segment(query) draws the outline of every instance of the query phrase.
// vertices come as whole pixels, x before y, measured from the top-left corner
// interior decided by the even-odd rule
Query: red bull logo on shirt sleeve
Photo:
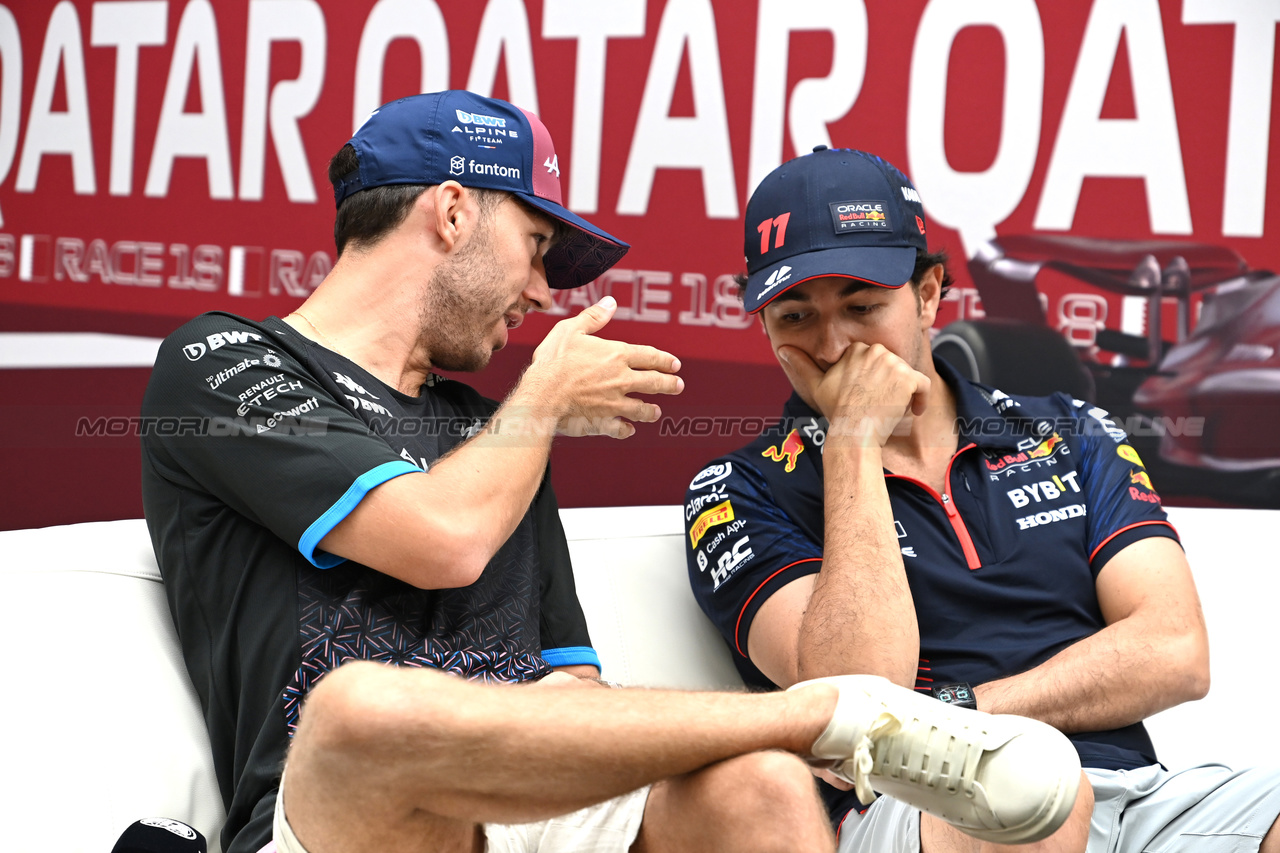
[[[804,445],[797,429],[793,429],[786,437],[779,447],[772,446],[763,451],[761,455],[776,462],[786,461],[785,472],[790,473],[795,469],[799,455],[804,451]]]

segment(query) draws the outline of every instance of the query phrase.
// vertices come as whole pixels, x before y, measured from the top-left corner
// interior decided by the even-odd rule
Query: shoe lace
[[[949,792],[961,791],[967,797],[972,798],[975,793],[977,768],[984,749],[977,737],[957,737],[931,725],[927,737],[896,737],[884,744],[889,747],[881,752],[880,775],[899,779],[905,774],[910,782],[918,782],[923,774],[924,784],[932,789],[942,785]],[[892,735],[903,729],[900,725],[895,731],[884,733]],[[911,724],[920,725],[920,720],[911,720]]]
[[[852,757],[855,792],[860,802],[865,804],[873,801],[877,795],[872,789],[869,778],[876,764],[872,752],[874,738],[889,737],[901,730],[901,724],[898,718],[884,710],[867,729],[855,748]]]

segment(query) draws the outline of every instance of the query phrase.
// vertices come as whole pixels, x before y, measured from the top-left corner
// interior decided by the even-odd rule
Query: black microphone
[[[146,818],[135,822],[127,828],[113,847],[112,853],[207,853],[207,843],[203,835],[192,827],[179,821],[166,818]]]

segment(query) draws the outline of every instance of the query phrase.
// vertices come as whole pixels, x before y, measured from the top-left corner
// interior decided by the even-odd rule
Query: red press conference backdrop
[[[327,161],[374,106],[395,97],[454,86],[503,97],[539,113],[553,133],[567,205],[633,243],[618,269],[586,288],[559,294],[552,315],[528,321],[475,385],[499,397],[552,322],[609,291],[623,307],[606,334],[671,349],[684,360],[688,391],[664,406],[668,420],[623,443],[592,439],[561,442],[553,456],[557,488],[564,505],[674,503],[705,458],[740,443],[778,408],[787,389],[758,328],[733,299],[729,277],[742,268],[742,213],[751,189],[775,165],[818,144],[869,149],[911,174],[930,214],[929,243],[952,253],[958,283],[939,322],[982,316],[983,306],[964,262],[1004,235],[1067,234],[1113,241],[1178,240],[1234,249],[1253,269],[1280,269],[1280,216],[1275,196],[1275,0],[1101,0],[1078,2],[738,0],[399,0],[211,2],[207,0],[32,1],[0,7],[0,445],[5,457],[4,527],[138,515],[136,436],[127,435],[148,371],[129,343],[163,336],[193,314],[216,308],[254,317],[288,313],[317,285],[333,262]],[[1144,335],[1144,318],[1122,299],[1066,277],[1039,282],[1047,322],[1087,350],[1103,326]]]

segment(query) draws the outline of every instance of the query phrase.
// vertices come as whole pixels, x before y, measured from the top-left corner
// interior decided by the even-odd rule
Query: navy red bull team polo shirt
[[[1105,411],[1063,394],[1040,398],[1015,397],[963,380],[941,361],[935,367],[956,395],[959,439],[941,494],[922,482],[885,471],[895,527],[918,618],[921,650],[916,690],[958,681],[979,684],[1033,668],[1069,645],[1106,627],[1097,601],[1095,581],[1106,562],[1132,542],[1151,536],[1176,537],[1137,453]],[[754,615],[769,596],[795,579],[821,570],[824,533],[822,462],[826,421],[794,394],[784,406],[782,419],[750,444],[709,464],[691,482],[684,505],[689,574],[696,599],[729,643],[738,669],[749,686],[774,687],[747,657],[747,640]],[[1121,769],[1156,763],[1153,745],[1141,723],[1115,730],[1071,734],[1085,767]]]

